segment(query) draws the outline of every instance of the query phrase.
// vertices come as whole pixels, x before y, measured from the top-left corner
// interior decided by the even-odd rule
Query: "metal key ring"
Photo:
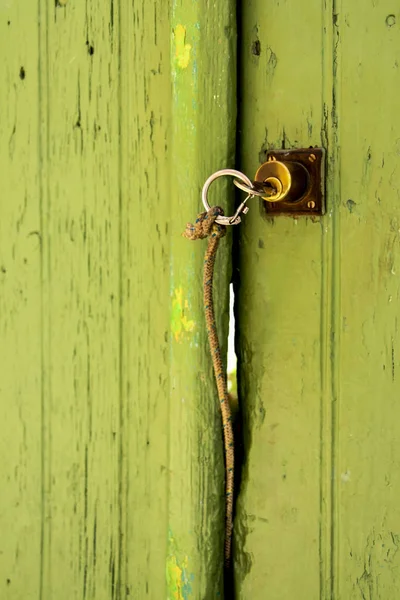
[[[261,182],[252,182],[252,185],[250,186],[241,182],[242,181],[234,180],[233,182],[235,186],[250,195],[262,197],[266,195],[266,192],[264,187]]]
[[[209,187],[213,181],[222,176],[226,176],[226,175],[235,177],[239,179],[252,189],[253,187],[251,180],[247,176],[241,172],[233,169],[222,169],[212,174],[206,181],[203,187],[202,192],[202,200],[204,207],[208,212],[211,208],[208,202],[207,196]],[[234,225],[239,224],[241,221],[240,215],[235,218],[237,219],[232,220],[232,217],[222,216],[216,217],[216,223],[224,225]]]
[[[270,202],[275,202],[280,200],[284,198],[286,194],[282,195],[283,186],[280,180],[277,177],[271,176],[263,183],[255,181],[252,182],[253,188],[250,187],[235,179],[234,182],[235,186],[247,193],[253,196],[258,196]],[[269,192],[267,191],[267,187],[268,183],[271,187]]]

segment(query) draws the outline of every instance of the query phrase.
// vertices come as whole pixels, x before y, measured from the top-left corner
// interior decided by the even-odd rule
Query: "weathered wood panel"
[[[172,57],[172,75],[173,93],[171,133],[171,264],[172,324],[170,380],[169,543],[167,572],[170,598],[217,598],[222,596],[224,517],[224,474],[221,420],[206,337],[202,300],[202,273],[205,242],[191,242],[181,237],[182,225],[193,220],[202,209],[200,198],[201,188],[207,176],[217,169],[232,165],[234,161],[236,118],[236,21],[235,3],[229,0],[217,3],[201,2],[175,2],[172,17],[173,42]],[[228,287],[230,275],[230,235],[222,241],[216,268],[218,274],[215,286],[219,333],[226,338],[228,314]],[[226,189],[232,189],[232,181],[217,182],[210,193],[210,202],[221,204],[229,212]]]
[[[344,2],[337,17],[338,91],[338,127],[341,165],[338,258],[336,336],[335,342],[337,399],[334,472],[336,476],[335,521],[335,598],[370,599],[400,598],[400,556],[398,549],[400,538],[400,408],[399,404],[400,390],[399,363],[400,349],[399,315],[400,221],[399,199],[400,195],[400,119],[398,98],[400,87],[399,57],[400,53],[400,13],[392,1]]]
[[[112,27],[113,16],[108,7],[92,3],[50,3],[41,1],[39,17],[39,105],[41,162],[42,273],[43,412],[42,416],[43,490],[43,542],[42,546],[43,598],[115,598],[120,587],[121,538],[120,521],[120,473],[119,460],[121,441],[119,378],[120,371],[119,208],[118,161],[118,33]]]
[[[0,501],[0,584],[3,598],[79,599],[215,597],[222,594],[224,478],[220,420],[205,338],[200,284],[204,246],[180,238],[186,223],[200,211],[200,186],[211,171],[233,163],[235,142],[235,12],[232,0],[211,7],[206,3],[176,2],[172,12],[165,1],[78,3],[68,0],[49,3],[42,0],[23,10],[12,2],[1,8],[2,76],[1,167],[6,176],[2,197],[1,254],[2,401],[6,408],[2,434],[2,467],[6,487]],[[224,239],[219,268],[222,293],[217,299],[221,330],[226,332],[230,243]],[[219,188],[218,203],[228,206],[227,186]]]
[[[397,349],[399,342],[397,319],[399,241],[397,164],[400,121],[396,109],[396,94],[400,84],[396,59],[400,44],[397,16],[390,2],[355,2],[295,3],[288,0],[280,2],[252,2],[244,13],[242,54],[241,157],[243,169],[254,171],[266,148],[322,144],[328,149],[327,214],[318,222],[280,218],[267,222],[251,211],[240,231],[238,298],[240,385],[245,421],[245,462],[236,523],[236,574],[238,598],[268,598],[347,599],[397,598],[400,588],[397,548],[400,522],[398,504],[399,490],[397,444],[400,437],[398,408]]]
[[[37,66],[38,60],[37,2],[32,2],[24,9],[14,3],[5,10],[4,3],[0,8],[0,51],[2,58],[0,66],[0,154],[1,176],[0,211],[0,396],[1,400],[0,471],[1,493],[0,506],[0,598],[20,600],[27,598],[26,589],[30,590],[31,598],[39,597],[41,586],[40,551],[42,536],[41,435],[42,394],[41,343],[41,228],[39,183],[38,174],[40,157],[37,152],[38,129],[37,102],[31,101],[38,96]]]
[[[166,564],[168,509],[169,322],[169,223],[171,211],[169,199],[169,150],[171,98],[170,73],[170,30],[168,5],[161,1],[120,3],[120,65],[121,73],[119,102],[120,168],[120,250],[121,338],[121,416],[122,439],[120,459],[122,564],[121,569],[121,598],[166,598]]]
[[[238,329],[239,383],[244,422],[245,457],[235,528],[235,573],[238,598],[265,598],[267,589],[269,599],[318,598],[326,566],[329,562],[329,533],[320,523],[328,490],[321,439],[325,397],[323,389],[326,363],[320,349],[327,338],[321,294],[325,284],[325,249],[320,237],[325,224],[304,219],[276,218],[267,222],[255,206],[248,214],[239,232],[237,287],[238,299],[236,308]],[[321,128],[324,122],[321,51],[322,35],[320,2],[314,1],[300,6],[294,2],[263,2],[255,0],[244,11],[241,48],[242,64],[240,115],[240,165],[246,173],[253,174],[269,148],[307,147],[312,144],[321,144]]]

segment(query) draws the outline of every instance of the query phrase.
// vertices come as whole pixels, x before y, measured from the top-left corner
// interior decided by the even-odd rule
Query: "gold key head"
[[[269,160],[269,161],[260,166],[255,176],[255,181],[262,183],[268,188],[272,188],[273,193],[264,195],[263,199],[269,202],[276,202],[282,200],[287,194],[291,186],[291,173],[285,164],[276,160]]]
[[[307,189],[308,181],[308,174],[306,170],[300,163],[292,161],[282,162],[277,160],[272,156],[268,161],[261,165],[257,171],[255,177],[255,181],[263,184],[267,191],[270,188],[271,193],[261,197],[268,202],[279,202],[285,199],[292,201],[301,197]]]
[[[266,192],[266,196],[262,196],[263,200],[267,198],[269,202],[274,202],[280,200],[282,196],[283,192],[283,183],[279,178],[274,176],[269,176],[263,183],[264,191]]]

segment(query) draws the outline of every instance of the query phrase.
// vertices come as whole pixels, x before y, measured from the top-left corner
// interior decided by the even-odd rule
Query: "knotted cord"
[[[212,207],[209,211],[199,214],[194,225],[188,223],[183,235],[191,240],[203,239],[208,236],[208,243],[204,259],[203,280],[203,297],[208,338],[218,393],[219,402],[221,411],[224,441],[226,478],[225,484],[226,502],[225,527],[225,567],[229,569],[231,556],[231,544],[233,520],[234,457],[234,441],[231,412],[228,397],[226,374],[223,367],[216,324],[213,301],[213,284],[215,260],[220,240],[226,233],[226,227],[215,222],[216,218],[224,214],[220,207]]]

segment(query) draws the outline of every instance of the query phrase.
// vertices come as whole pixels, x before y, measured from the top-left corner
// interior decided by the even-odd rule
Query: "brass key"
[[[307,190],[309,183],[309,179],[308,172],[302,164],[293,161],[281,162],[271,157],[267,162],[260,166],[255,176],[255,181],[276,191],[272,195],[266,194],[261,198],[269,202],[278,202],[284,199],[288,202],[296,202],[302,197]]]

